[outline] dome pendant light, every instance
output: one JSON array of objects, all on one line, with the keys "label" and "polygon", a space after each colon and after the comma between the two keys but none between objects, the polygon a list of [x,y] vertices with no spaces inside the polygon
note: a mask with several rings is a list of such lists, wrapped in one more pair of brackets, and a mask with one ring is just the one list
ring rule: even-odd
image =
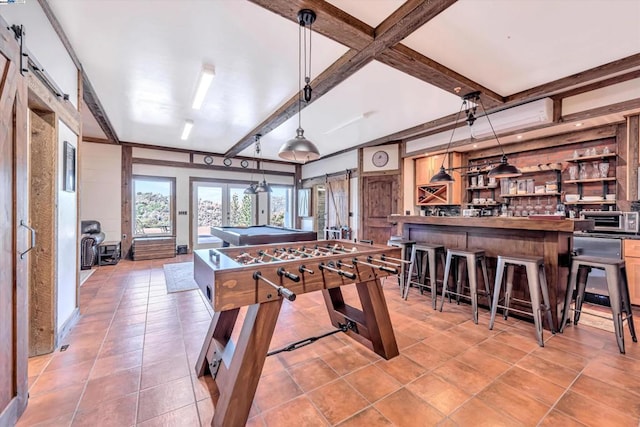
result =
[{"label": "dome pendant light", "polygon": [[[298,97],[298,126],[295,137],[283,144],[279,150],[279,156],[285,160],[305,163],[308,161],[318,159],[320,155],[318,148],[304,136],[304,131],[301,125],[301,104],[304,96],[304,102],[308,103],[311,99],[312,89],[310,85],[311,63],[311,42],[312,24],[316,21],[316,16],[315,12],[309,9],[303,9],[298,12],[299,32],[299,76],[298,80],[299,84]],[[303,62],[301,56],[303,39],[304,34],[304,53],[305,85],[304,90],[301,86],[302,78],[301,79]],[[307,54],[306,31],[308,26],[309,28],[309,60],[307,69]]]}]

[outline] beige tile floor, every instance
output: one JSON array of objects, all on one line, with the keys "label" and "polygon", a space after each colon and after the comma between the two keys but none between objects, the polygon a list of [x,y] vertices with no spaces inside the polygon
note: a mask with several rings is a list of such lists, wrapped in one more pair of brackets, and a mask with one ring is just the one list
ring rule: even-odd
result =
[{"label": "beige tile floor", "polygon": [[[493,331],[487,329],[489,314],[482,310],[479,325],[473,324],[469,305],[446,304],[443,313],[431,309],[430,298],[413,289],[407,302],[400,299],[396,282],[389,280],[384,288],[401,354],[388,362],[339,333],[298,350],[267,358],[247,425],[254,426],[483,426],[638,426],[640,418],[640,345],[632,342],[627,332],[627,355],[620,355],[613,334],[584,325],[566,328],[564,334],[552,335],[545,330],[545,348],[538,347],[531,322],[499,319]],[[194,367],[212,312],[198,290],[166,294],[162,264],[189,261],[190,255],[169,260],[121,262],[116,266],[100,267],[81,288],[81,319],[62,344],[70,344],[66,351],[29,359],[30,400],[18,426],[209,426],[214,408],[208,391],[216,389],[211,380],[194,376]],[[293,304],[285,300],[271,349],[332,329],[320,293],[301,295]],[[354,297],[353,290],[345,289],[346,297]]]}]

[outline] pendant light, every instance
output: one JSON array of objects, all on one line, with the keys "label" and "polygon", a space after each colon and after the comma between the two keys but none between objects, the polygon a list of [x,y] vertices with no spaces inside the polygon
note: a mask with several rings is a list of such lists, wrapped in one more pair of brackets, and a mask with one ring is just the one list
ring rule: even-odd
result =
[{"label": "pendant light", "polygon": [[262,166],[262,172],[263,178],[262,182],[259,182],[255,188],[255,193],[272,192],[272,190],[268,183],[266,182],[265,173],[264,169],[261,164],[262,157],[261,153],[260,140],[261,135],[257,134],[255,137],[256,141],[256,145],[255,149],[258,156],[260,160],[258,160],[259,170]]},{"label": "pendant light", "polygon": [[[320,155],[318,148],[304,136],[304,131],[301,125],[301,109],[302,97],[304,94],[304,102],[308,103],[311,99],[312,89],[310,85],[311,63],[311,42],[312,24],[316,21],[316,16],[315,12],[309,9],[303,9],[298,12],[299,31],[298,80],[299,85],[298,98],[298,127],[296,131],[296,136],[283,144],[279,150],[279,156],[284,159],[290,161],[301,161],[304,163],[308,161],[318,159]],[[309,59],[307,68],[307,26],[309,34]],[[304,89],[301,87],[303,63],[304,64],[305,84]],[[302,52],[304,49],[304,61],[302,61]]]}]

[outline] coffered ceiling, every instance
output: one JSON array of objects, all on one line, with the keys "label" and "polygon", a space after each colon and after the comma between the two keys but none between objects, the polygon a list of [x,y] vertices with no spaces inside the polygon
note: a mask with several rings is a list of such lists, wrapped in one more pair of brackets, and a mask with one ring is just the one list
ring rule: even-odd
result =
[{"label": "coffered ceiling", "polygon": [[[49,6],[76,53],[117,138],[122,141],[232,155],[253,156],[253,134],[262,133],[263,157],[276,159],[280,144],[294,136],[297,127],[298,39],[297,10],[311,7],[318,15],[312,38],[313,99],[302,111],[301,121],[307,137],[318,146],[323,156],[368,143],[376,143],[425,132],[437,125],[449,125],[460,106],[460,94],[480,89],[487,107],[496,110],[640,68],[640,2],[632,0],[431,0],[328,0],[181,0],[47,0]],[[214,66],[216,75],[200,111],[192,110],[191,104],[200,70],[205,63]],[[107,138],[90,116],[85,114],[84,135],[100,139]],[[179,140],[186,119],[195,121],[193,131],[188,141]]]}]

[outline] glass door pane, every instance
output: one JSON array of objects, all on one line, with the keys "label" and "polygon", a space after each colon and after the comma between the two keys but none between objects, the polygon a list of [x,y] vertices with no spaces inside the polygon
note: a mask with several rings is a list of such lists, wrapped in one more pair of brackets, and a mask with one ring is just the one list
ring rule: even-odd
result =
[{"label": "glass door pane", "polygon": [[255,212],[255,196],[244,194],[244,191],[248,185],[228,184],[209,182],[193,182],[193,189],[193,225],[193,234],[194,249],[218,247],[222,245],[221,240],[211,234],[211,227],[224,226],[249,226],[254,224]]},{"label": "glass door pane", "polygon": [[224,189],[222,185],[218,185],[206,183],[194,183],[193,191],[194,195],[193,218],[194,222],[193,226],[194,232],[194,249],[199,249],[208,247],[219,246],[219,239],[211,235],[210,228],[213,226],[220,226],[224,225],[223,206],[223,199]]},{"label": "glass door pane", "polygon": [[253,210],[255,196],[244,194],[245,187],[238,187],[229,185],[228,190],[229,196],[228,217],[229,219],[228,226],[249,226],[253,224],[254,212],[254,208]]}]

